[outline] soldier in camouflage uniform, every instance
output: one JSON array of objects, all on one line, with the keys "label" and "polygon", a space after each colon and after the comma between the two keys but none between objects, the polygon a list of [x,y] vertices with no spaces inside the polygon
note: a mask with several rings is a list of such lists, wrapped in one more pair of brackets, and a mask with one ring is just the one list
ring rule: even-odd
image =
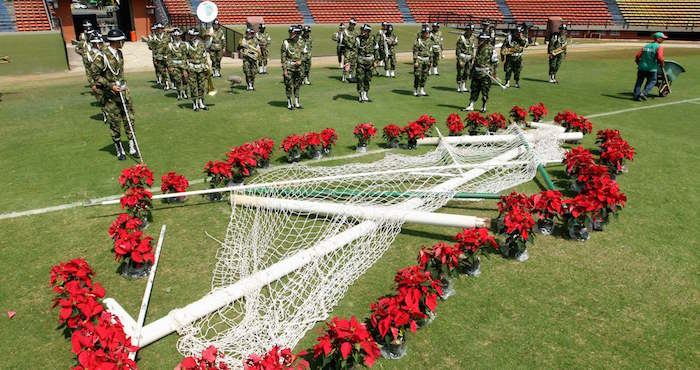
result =
[{"label": "soldier in camouflage uniform", "polygon": [[245,37],[240,42],[238,48],[243,57],[243,71],[246,77],[247,89],[249,91],[255,90],[254,84],[255,82],[255,76],[258,71],[258,62],[261,52],[257,39],[255,36],[255,31],[251,28],[247,28]]},{"label": "soldier in camouflage uniform", "polygon": [[414,78],[414,96],[426,96],[427,94],[424,89],[430,67],[433,47],[433,41],[430,37],[430,27],[427,25],[422,25],[420,36],[415,42],[413,48]]},{"label": "soldier in camouflage uniform", "polygon": [[528,46],[527,38],[523,36],[524,29],[522,26],[518,26],[516,30],[508,35],[504,41],[501,51],[501,57],[504,61],[504,69],[506,82],[505,86],[510,88],[510,78],[512,73],[515,81],[514,86],[516,88],[520,88],[519,84],[520,74],[522,70],[522,57],[524,49]]},{"label": "soldier in camouflage uniform", "polygon": [[457,86],[457,92],[468,92],[469,90],[466,85],[469,78],[475,50],[477,42],[476,37],[473,35],[474,25],[467,25],[462,35],[458,39],[456,45],[456,66],[457,74],[456,78]]},{"label": "soldier in camouflage uniform", "polygon": [[471,73],[471,93],[469,106],[464,110],[469,111],[474,110],[474,103],[481,93],[483,103],[481,112],[485,114],[491,83],[491,78],[496,78],[496,73],[498,62],[498,56],[490,42],[491,37],[486,33],[482,33],[478,39],[479,44],[476,53]]},{"label": "soldier in camouflage uniform", "polygon": [[350,83],[356,70],[357,52],[357,33],[355,30],[356,22],[354,18],[350,18],[348,28],[344,32],[343,38],[344,52],[344,59],[345,63],[344,67],[342,80],[344,83],[347,79]]},{"label": "soldier in camouflage uniform", "polygon": [[81,56],[82,61],[84,69],[89,85],[91,76],[90,71],[90,63],[87,57],[88,53],[91,49],[91,35],[95,32],[92,27],[92,23],[86,19],[83,23],[84,32],[80,34],[74,49],[76,53]]},{"label": "soldier in camouflage uniform", "polygon": [[187,45],[181,38],[182,32],[176,27],[171,34],[173,37],[173,41],[168,44],[166,56],[169,70],[169,74],[178,91],[178,100],[187,99],[188,82],[187,59]]},{"label": "soldier in camouflage uniform", "polygon": [[221,77],[221,62],[223,55],[223,51],[225,43],[225,32],[223,28],[222,28],[218,19],[214,19],[212,27],[209,31],[210,43],[208,49],[212,64],[212,72],[213,77]]},{"label": "soldier in camouflage uniform", "polygon": [[121,127],[122,125],[129,141],[129,154],[136,158],[141,158],[135,143],[133,132],[134,118],[133,106],[124,76],[124,62],[121,48],[125,39],[124,33],[116,28],[108,32],[107,39],[110,45],[97,55],[91,66],[92,72],[94,73],[96,85],[102,90],[103,109],[107,117],[107,122],[110,128],[112,139],[114,143],[118,160],[124,160],[126,156],[121,141]]},{"label": "soldier in camouflage uniform", "polygon": [[357,45],[357,74],[356,78],[357,82],[357,89],[360,103],[365,102],[369,102],[368,94],[373,73],[374,68],[376,65],[379,54],[379,48],[374,37],[371,33],[371,26],[364,24],[361,28],[361,32],[356,41]]},{"label": "soldier in camouflage uniform", "polygon": [[[292,110],[295,108],[302,108],[299,98],[299,94],[303,79],[302,62],[304,45],[300,38],[300,34],[302,30],[299,26],[289,26],[289,37],[282,42],[281,49],[281,63],[288,105],[288,109]],[[294,98],[294,104],[292,100]]]},{"label": "soldier in camouflage uniform", "polygon": [[[104,95],[102,90],[99,86],[97,80],[99,74],[91,67],[97,57],[102,55],[103,41],[102,35],[96,32],[93,32],[90,40],[91,47],[86,53],[88,64],[87,73],[88,71],[88,82],[91,88],[92,92],[101,107],[103,104],[103,97]],[[102,108],[103,120],[107,124],[107,117],[106,112]]]},{"label": "soldier in camouflage uniform", "polygon": [[193,102],[193,111],[204,110],[208,110],[208,107],[204,104],[203,99],[206,94],[208,89],[209,67],[207,64],[208,53],[205,46],[200,37],[200,33],[196,28],[192,28],[189,32],[192,42],[187,44],[187,59],[188,73],[190,92],[190,97]]},{"label": "soldier in camouflage uniform", "polygon": [[301,41],[304,45],[302,57],[302,68],[304,79],[303,84],[310,85],[310,73],[312,58],[313,41],[311,35],[311,26],[305,25],[302,30]]},{"label": "soldier in camouflage uniform", "polygon": [[566,36],[567,26],[563,23],[559,28],[559,32],[552,33],[548,46],[549,68],[549,83],[557,83],[556,75],[560,67],[561,63],[567,52],[567,34]]},{"label": "soldier in camouflage uniform", "polygon": [[338,60],[339,66],[342,69],[344,65],[343,60],[344,51],[344,47],[345,25],[342,23],[339,24],[339,30],[332,35],[331,39],[336,42],[336,52]]},{"label": "soldier in camouflage uniform", "polygon": [[163,86],[165,90],[169,90],[171,88],[171,84],[167,66],[166,54],[167,52],[167,47],[169,40],[165,32],[165,27],[161,24],[157,24],[156,34],[152,40],[152,49],[157,66],[157,72],[159,75],[158,79]]},{"label": "soldier in camouflage uniform", "polygon": [[386,57],[386,51],[383,47],[383,42],[388,23],[382,21],[381,27],[377,32],[374,37],[375,41],[380,45],[378,52],[378,66],[384,66]]},{"label": "soldier in camouflage uniform", "polygon": [[395,47],[398,45],[398,36],[393,33],[393,25],[389,24],[388,23],[386,31],[384,35],[383,45],[379,45],[380,51],[383,47],[386,49],[385,53],[386,55],[384,64],[386,77],[395,77],[396,57]]},{"label": "soldier in camouflage uniform", "polygon": [[261,53],[261,57],[259,60],[259,73],[263,74],[267,74],[267,66],[269,58],[269,48],[271,44],[271,39],[270,35],[266,31],[265,25],[261,23],[258,31],[255,35],[259,45]]},{"label": "soldier in camouflage uniform", "polygon": [[146,43],[147,47],[151,51],[152,55],[152,61],[154,69],[156,80],[156,84],[161,87],[161,77],[158,63],[156,59],[156,54],[154,48],[155,43],[154,41],[156,37],[157,30],[158,28],[156,24],[151,27],[151,34],[146,38],[141,37],[141,41]]},{"label": "soldier in camouflage uniform", "polygon": [[432,54],[431,59],[431,69],[429,69],[429,74],[439,75],[438,67],[440,59],[442,58],[443,42],[444,41],[442,33],[440,29],[439,23],[435,22],[432,26],[432,31],[430,35],[433,42]]}]

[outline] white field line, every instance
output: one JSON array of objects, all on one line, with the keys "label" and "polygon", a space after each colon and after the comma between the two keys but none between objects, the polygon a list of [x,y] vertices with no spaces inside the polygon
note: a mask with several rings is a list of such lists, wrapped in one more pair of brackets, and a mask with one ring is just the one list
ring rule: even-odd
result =
[{"label": "white field line", "polygon": [[[17,211],[1,214],[0,215],[0,220],[10,219],[47,213],[65,210],[73,208],[98,204],[104,201],[119,199],[122,195],[114,195],[77,202],[29,210],[23,211]],[[355,158],[375,154],[383,153],[389,151],[389,149],[378,149],[361,153],[357,153],[334,157],[327,157],[310,163],[315,163],[327,161],[339,160]],[[190,185],[199,184],[203,183],[204,179],[196,179],[189,181]],[[283,164],[285,165],[271,166],[270,169],[290,166],[290,164]],[[151,188],[152,193],[159,193],[161,192],[160,188]],[[266,171],[269,169],[261,169],[261,171]]]},{"label": "white field line", "polygon": [[[84,202],[78,202],[36,209],[23,211],[12,212],[0,214],[0,220],[2,220],[41,214],[69,209],[87,205],[99,203],[106,200],[118,199],[122,195],[114,195],[106,197],[94,199]],[[686,99],[678,101],[648,105],[625,109],[588,115],[587,118],[594,118],[614,115],[637,111],[664,107],[674,105],[689,103],[696,104],[700,104],[700,97]],[[369,151],[365,153],[357,153],[336,157],[324,158],[315,162],[355,158],[372,154],[384,153],[390,149],[378,149],[380,150]],[[203,182],[202,178],[190,181],[190,184],[198,184]],[[160,192],[160,189],[154,189],[153,192],[156,193]]]}]

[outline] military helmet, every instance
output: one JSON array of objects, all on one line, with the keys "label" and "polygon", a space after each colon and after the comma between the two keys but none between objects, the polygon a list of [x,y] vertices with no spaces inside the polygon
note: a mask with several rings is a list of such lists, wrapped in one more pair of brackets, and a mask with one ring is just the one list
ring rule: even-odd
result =
[{"label": "military helmet", "polygon": [[341,29],[345,29],[345,27],[344,23],[341,22],[339,25],[340,30]]},{"label": "military helmet", "polygon": [[432,25],[433,28],[439,28],[440,26],[438,22],[434,22]]},{"label": "military helmet", "polygon": [[307,33],[311,32],[311,27],[308,25],[304,25],[303,28],[303,32]]},{"label": "military helmet", "polygon": [[517,30],[518,33],[523,33],[525,30],[526,29],[522,26],[518,26],[516,30]]},{"label": "military helmet", "polygon": [[90,39],[90,43],[103,43],[103,39],[102,35],[98,33],[94,33],[91,37]]},{"label": "military helmet", "polygon": [[429,25],[425,24],[423,24],[421,28],[421,32],[430,32],[430,28]]},{"label": "military helmet", "polygon": [[111,42],[112,41],[122,41],[126,39],[125,34],[119,29],[114,28],[110,30],[107,35],[107,40]]},{"label": "military helmet", "polygon": [[266,27],[264,23],[260,23],[259,26],[259,30],[261,30],[261,31],[265,29]]},{"label": "military helmet", "polygon": [[473,26],[475,25],[469,24],[465,26],[464,31],[473,31],[475,27]]},{"label": "military helmet", "polygon": [[387,31],[393,31],[393,26],[392,24],[388,24],[387,27]]},{"label": "military helmet", "polygon": [[361,31],[371,31],[372,29],[370,25],[368,24],[364,24],[361,29]]},{"label": "military helmet", "polygon": [[568,28],[569,27],[565,24],[561,24],[559,28],[559,30],[567,30]]},{"label": "military helmet", "polygon": [[91,29],[93,25],[92,24],[89,20],[84,20],[82,24],[83,26],[83,28],[90,29]]},{"label": "military helmet", "polygon": [[255,32],[256,31],[252,28],[248,27],[246,30],[246,33],[249,33],[254,34]]},{"label": "military helmet", "polygon": [[355,19],[356,18],[350,18],[349,23],[351,25],[355,25],[357,23]]},{"label": "military helmet", "polygon": [[478,39],[481,40],[489,40],[491,38],[489,34],[487,33],[483,33],[479,35]]},{"label": "military helmet", "polygon": [[216,25],[220,25],[220,22],[218,18],[216,18],[215,20],[214,18],[213,24]]},{"label": "military helmet", "polygon": [[182,31],[178,28],[174,28],[171,33],[172,33],[173,36],[180,36],[182,35]]},{"label": "military helmet", "polygon": [[157,25],[153,25],[151,28],[152,31],[154,31],[158,28]]},{"label": "military helmet", "polygon": [[188,35],[193,36],[198,36],[200,35],[199,30],[195,28],[191,28],[188,32]]}]

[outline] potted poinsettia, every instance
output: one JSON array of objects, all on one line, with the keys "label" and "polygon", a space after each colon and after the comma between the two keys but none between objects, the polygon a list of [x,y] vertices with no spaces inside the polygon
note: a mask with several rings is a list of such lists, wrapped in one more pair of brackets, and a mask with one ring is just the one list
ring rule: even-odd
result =
[{"label": "potted poinsettia", "polygon": [[615,129],[606,129],[602,130],[599,130],[596,135],[596,144],[602,147],[606,143],[611,141],[615,139],[622,139],[621,134],[619,130]]},{"label": "potted poinsettia", "polygon": [[59,320],[59,327],[66,338],[70,338],[75,332],[79,330],[87,323],[91,323],[104,310],[100,300],[105,296],[105,290],[100,283],[93,282],[94,271],[84,259],[74,259],[67,262],[62,262],[58,265],[53,266],[50,271],[50,284],[53,290],[57,295],[54,299],[52,308],[60,307]]},{"label": "potted poinsettia", "polygon": [[122,324],[117,316],[106,310],[102,310],[99,314],[89,322],[85,322],[81,328],[72,334],[71,338],[72,346],[72,352],[76,355],[78,364],[77,369],[137,369],[137,364],[130,358],[139,348],[133,345],[131,339],[125,332]]},{"label": "potted poinsettia", "polygon": [[504,116],[500,113],[496,113],[488,114],[487,119],[487,128],[489,133],[495,133],[499,129],[505,129],[507,126],[507,122]]},{"label": "potted poinsettia", "polygon": [[124,190],[131,188],[140,187],[144,188],[152,186],[153,180],[153,174],[149,168],[144,164],[137,164],[135,166],[123,169],[118,179],[121,186]]},{"label": "potted poinsettia", "polygon": [[567,132],[571,131],[571,127],[574,123],[578,121],[579,119],[578,115],[570,110],[565,110],[567,111],[559,112],[555,115],[554,122],[560,125],[565,128]]},{"label": "potted poinsettia", "polygon": [[499,213],[496,225],[496,232],[500,233],[504,233],[506,229],[504,221],[505,214],[515,208],[523,208],[529,212],[533,209],[532,199],[523,193],[512,192],[508,195],[500,196],[501,200],[497,204]]},{"label": "potted poinsettia", "polygon": [[425,130],[426,130],[424,126],[416,122],[411,122],[406,126],[401,129],[403,135],[405,135],[407,142],[406,148],[412,150],[417,149],[417,143],[418,139],[423,138],[425,134]]},{"label": "potted poinsettia", "polygon": [[[232,165],[227,162],[216,160],[218,161],[209,161],[205,166],[203,171],[206,175],[205,182],[208,182],[211,188],[223,187],[233,179]],[[217,192],[208,194],[209,199],[212,201],[220,201],[223,197],[222,193]]]},{"label": "potted poinsettia", "polygon": [[255,144],[247,143],[240,146],[232,148],[227,154],[227,162],[230,166],[233,175],[231,180],[227,185],[231,186],[242,184],[246,177],[250,177],[257,166],[258,162],[255,152]]},{"label": "potted poinsettia", "polygon": [[465,118],[465,127],[471,136],[477,135],[479,132],[484,130],[488,125],[488,119],[479,112],[470,112]]},{"label": "potted poinsettia", "polygon": [[283,149],[287,154],[287,159],[289,163],[293,163],[301,159],[301,153],[305,150],[306,146],[306,142],[302,136],[296,135],[290,135],[283,139],[279,148]]},{"label": "potted poinsettia", "polygon": [[569,131],[574,132],[580,132],[584,134],[588,134],[592,132],[593,128],[593,123],[583,116],[579,116],[577,120],[573,121],[570,126]]},{"label": "potted poinsettia", "polygon": [[151,211],[152,205],[152,193],[144,188],[142,187],[134,187],[132,188],[127,188],[124,194],[120,199],[121,208],[126,210],[127,213],[132,216],[141,219],[142,223],[146,224],[150,221],[152,221],[152,215]]},{"label": "potted poinsettia", "polygon": [[253,143],[254,147],[253,152],[256,158],[258,168],[267,168],[269,165],[270,156],[274,149],[274,141],[268,138],[261,138]]},{"label": "potted poinsettia", "polygon": [[565,200],[566,210],[565,219],[569,235],[573,240],[582,241],[587,241],[590,237],[590,232],[592,225],[593,218],[598,215],[598,211],[601,209],[600,204],[596,197],[586,193],[582,193],[573,198]]},{"label": "potted poinsettia", "polygon": [[435,118],[426,114],[425,114],[421,116],[415,121],[414,122],[420,125],[424,128],[423,132],[425,136],[426,135],[430,136],[431,131],[436,122]]},{"label": "potted poinsettia", "polygon": [[366,326],[353,316],[350,320],[336,317],[326,324],[313,348],[313,353],[307,357],[311,368],[316,369],[352,369],[362,365],[371,367],[380,355],[380,350]]},{"label": "potted poinsettia", "polygon": [[329,156],[331,155],[333,146],[337,142],[338,136],[334,128],[327,128],[321,131],[321,136],[323,147],[323,154]]},{"label": "potted poinsettia", "polygon": [[459,114],[455,113],[451,113],[447,118],[446,123],[449,130],[449,136],[460,136],[465,128],[463,121]]},{"label": "potted poinsettia", "polygon": [[529,127],[528,123],[526,122],[526,118],[528,114],[524,109],[516,105],[514,106],[513,106],[509,113],[510,117],[513,121],[515,123],[522,126]]},{"label": "potted poinsettia", "polygon": [[630,146],[628,142],[620,137],[617,137],[604,142],[600,144],[601,150],[600,159],[601,163],[609,169],[610,174],[613,179],[618,175],[626,171],[625,160],[633,160],[635,153],[635,149]]},{"label": "potted poinsettia", "polygon": [[501,246],[501,250],[504,256],[515,259],[520,262],[526,261],[529,257],[527,249],[529,243],[533,242],[533,230],[535,222],[529,210],[525,207],[515,207],[507,212],[504,217],[504,224],[506,228],[506,237],[505,241]]},{"label": "potted poinsettia", "polygon": [[398,148],[399,146],[400,137],[402,130],[398,125],[393,124],[389,124],[383,128],[383,138],[387,141],[387,145],[391,148]]},{"label": "potted poinsettia", "polygon": [[610,215],[617,216],[619,211],[624,207],[627,199],[625,194],[619,190],[619,186],[616,181],[606,176],[595,178],[587,187],[586,192],[597,200],[600,204],[599,212],[592,217],[592,228],[596,231],[602,231],[604,226],[608,223]]},{"label": "potted poinsettia", "polygon": [[130,233],[121,235],[115,242],[113,250],[115,254],[115,260],[121,263],[118,270],[124,277],[131,278],[141,278],[146,276],[154,260],[154,253],[152,245],[152,237],[146,236],[140,231],[135,231]]},{"label": "potted poinsettia", "polygon": [[362,153],[367,152],[367,147],[370,141],[376,134],[376,129],[371,122],[367,123],[361,123],[355,126],[354,131],[354,136],[358,139],[358,143],[356,147],[356,151]]},{"label": "potted poinsettia", "polygon": [[528,110],[531,115],[533,119],[531,120],[534,122],[540,122],[542,117],[547,116],[548,114],[547,110],[543,103],[540,102],[529,107],[529,110]]},{"label": "potted poinsettia", "polygon": [[217,349],[214,345],[211,345],[202,351],[201,356],[189,356],[184,358],[177,366],[174,370],[214,370],[218,369],[223,370],[228,369],[228,367],[224,360],[225,355]]},{"label": "potted poinsettia", "polygon": [[566,153],[563,161],[567,175],[573,178],[577,177],[581,169],[589,166],[595,164],[594,157],[590,151],[580,146],[568,150]]},{"label": "potted poinsettia", "polygon": [[460,267],[467,275],[476,277],[480,276],[480,255],[484,255],[488,257],[488,252],[499,249],[498,243],[489,233],[487,228],[472,228],[470,229],[464,229],[459,233],[455,237],[460,254],[460,259],[459,263]]},{"label": "potted poinsettia", "polygon": [[[189,183],[185,176],[177,174],[176,172],[170,172],[165,175],[161,177],[162,182],[161,187],[162,194],[178,193],[185,192],[189,186]],[[180,197],[164,198],[164,201],[168,203],[181,203],[185,201],[186,197],[181,195]]]},{"label": "potted poinsettia", "polygon": [[123,213],[118,215],[114,222],[111,224],[108,232],[111,239],[115,240],[119,238],[124,234],[128,234],[135,231],[139,231],[143,229],[143,222],[139,218]]},{"label": "potted poinsettia", "polygon": [[451,283],[451,278],[458,274],[457,268],[459,263],[460,248],[456,245],[449,245],[441,241],[430,248],[421,247],[418,257],[418,266],[425,271],[429,272],[431,277],[435,279],[439,279],[443,293],[441,298],[445,300],[456,292]]},{"label": "potted poinsettia", "polygon": [[608,169],[606,166],[595,164],[590,164],[581,168],[579,171],[575,181],[572,184],[571,189],[578,193],[588,190],[592,184],[594,184],[596,180],[602,177],[609,178],[610,176]]},{"label": "potted poinsettia", "polygon": [[275,346],[264,354],[259,356],[255,354],[252,354],[243,362],[244,370],[298,370],[309,369],[309,363],[302,357],[307,355],[307,353],[303,351],[298,354],[294,354],[289,348],[280,348],[280,346]]},{"label": "potted poinsettia", "polygon": [[539,232],[545,235],[551,235],[554,229],[554,223],[556,218],[561,216],[563,209],[563,197],[560,191],[552,190],[547,190],[532,195],[531,197],[533,208],[532,207],[533,213],[537,216],[536,225]]},{"label": "potted poinsettia", "polygon": [[366,321],[366,325],[375,341],[380,347],[381,356],[388,359],[398,359],[402,357],[406,354],[405,342],[406,338],[405,334],[409,330],[415,334],[418,326],[417,321],[427,317],[418,310],[418,304],[407,305],[404,299],[398,296],[385,296],[370,305],[370,316]]},{"label": "potted poinsettia", "polygon": [[322,151],[322,142],[321,135],[316,132],[309,132],[304,135],[304,139],[306,148],[307,156],[311,159],[318,160],[322,158],[321,149]]},{"label": "potted poinsettia", "polygon": [[411,266],[398,271],[394,278],[395,286],[399,296],[402,296],[409,301],[416,302],[421,312],[429,317],[418,324],[422,326],[432,321],[435,316],[435,309],[437,305],[438,298],[442,295],[442,290],[438,276],[434,280],[430,273],[425,271],[418,266]]}]

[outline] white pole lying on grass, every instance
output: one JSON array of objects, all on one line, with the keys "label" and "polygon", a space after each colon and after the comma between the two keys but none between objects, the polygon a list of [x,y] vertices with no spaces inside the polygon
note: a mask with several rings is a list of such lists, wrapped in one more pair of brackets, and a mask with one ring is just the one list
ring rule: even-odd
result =
[{"label": "white pole lying on grass", "polygon": [[[439,138],[440,137],[428,137],[418,140],[418,145],[437,145],[440,141],[452,144],[474,144],[495,143],[512,141],[519,139],[518,135],[507,134],[509,135],[488,135],[466,136],[451,136]],[[569,141],[574,141],[583,139],[583,134],[578,132],[569,132],[567,133],[562,133],[558,135],[558,140]],[[523,135],[529,140],[535,139],[535,135],[527,133]]]}]

